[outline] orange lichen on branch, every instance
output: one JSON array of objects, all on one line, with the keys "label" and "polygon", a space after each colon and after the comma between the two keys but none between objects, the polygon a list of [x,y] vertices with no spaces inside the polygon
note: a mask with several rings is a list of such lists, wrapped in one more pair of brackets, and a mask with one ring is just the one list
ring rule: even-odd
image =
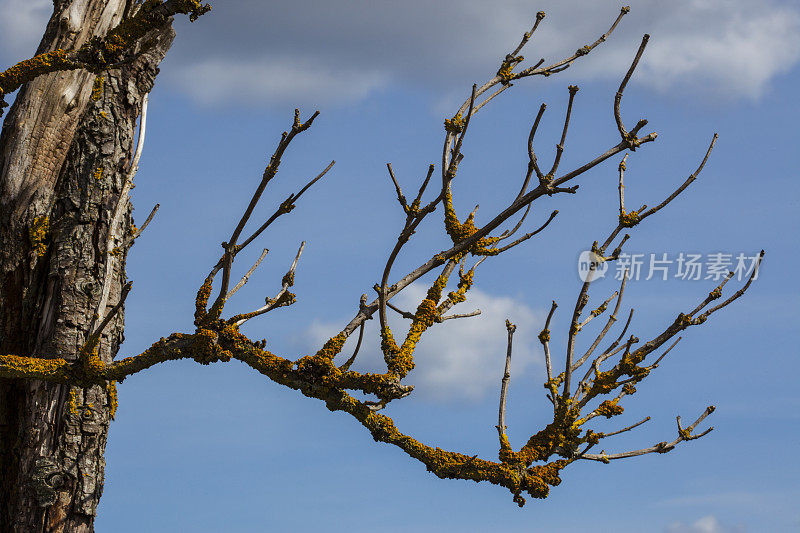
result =
[{"label": "orange lichen on branch", "polygon": [[[414,367],[413,353],[422,335],[436,320],[440,316],[437,309],[437,305],[447,284],[450,270],[446,269],[437,278],[428,290],[426,296],[419,304],[406,337],[401,347],[397,348],[392,338],[391,344],[385,344],[389,351],[384,350],[384,355],[390,372],[402,378],[406,376]],[[388,331],[389,337],[392,332]]]},{"label": "orange lichen on branch", "polygon": [[340,353],[347,338],[347,334],[343,331],[328,340],[319,351],[315,354],[315,358],[331,360]]},{"label": "orange lichen on branch", "polygon": [[114,361],[106,366],[103,372],[103,379],[121,382],[127,377],[157,364],[168,361],[192,357],[191,347],[195,339],[194,335],[175,333],[168,337],[159,339],[145,351],[138,355]]},{"label": "orange lichen on branch", "polygon": [[445,131],[452,133],[459,133],[462,131],[465,122],[461,115],[461,113],[457,113],[455,116],[449,119],[445,119],[444,121]]},{"label": "orange lichen on branch", "polygon": [[194,360],[204,365],[219,361],[228,362],[231,358],[231,353],[220,346],[218,338],[218,333],[209,329],[200,329],[195,333],[193,342],[190,348]]},{"label": "orange lichen on branch", "polygon": [[550,333],[549,329],[544,329],[539,333],[538,337],[539,341],[543,344],[550,341]]},{"label": "orange lichen on branch", "polygon": [[108,401],[109,416],[113,421],[115,418],[118,406],[118,396],[117,389],[115,381],[110,381],[106,386],[106,390]]},{"label": "orange lichen on branch", "polygon": [[524,56],[514,56],[508,55],[503,61],[497,72],[497,76],[500,77],[502,84],[506,85],[514,79],[513,68],[518,64],[524,60]]},{"label": "orange lichen on branch", "polygon": [[535,462],[545,461],[560,450],[570,450],[575,448],[583,441],[580,437],[580,426],[575,423],[577,418],[577,410],[570,408],[570,400],[560,401],[554,417],[554,421],[532,436],[517,454],[517,459],[522,462],[525,466],[529,466]]},{"label": "orange lichen on branch", "polygon": [[640,217],[638,211],[634,211],[628,212],[622,211],[619,216],[619,222],[620,226],[627,228],[631,228],[635,226],[639,223]]},{"label": "orange lichen on branch", "polygon": [[514,499],[521,507],[525,500],[519,495],[524,492],[535,498],[547,498],[550,486],[557,486],[561,481],[558,474],[570,461],[566,460],[558,460],[547,464],[526,468],[517,463],[493,462],[456,452],[430,447],[399,431],[391,418],[371,410],[364,404],[342,391],[326,399],[326,404],[332,411],[341,410],[351,414],[368,429],[376,441],[392,444],[399,447],[410,456],[425,464],[428,470],[440,478],[470,480],[478,482],[485,481],[508,488],[514,495]]},{"label": "orange lichen on branch", "polygon": [[595,410],[596,414],[600,416],[604,416],[608,418],[622,414],[624,410],[624,408],[618,405],[618,398],[613,400],[606,400],[602,402]]},{"label": "orange lichen on branch", "polygon": [[[453,205],[452,194],[449,186],[445,188],[443,200],[444,210],[445,229],[454,244],[459,244],[473,235],[477,230],[474,224],[474,213],[471,213],[463,224],[459,221]],[[491,247],[499,241],[499,237],[484,237],[477,240],[468,247],[467,251],[473,255],[487,256],[498,255],[499,249]]]},{"label": "orange lichen on branch", "polygon": [[195,325],[199,326],[206,317],[207,315],[207,305],[212,291],[212,287],[214,279],[214,273],[210,273],[206,278],[198,291],[196,296],[194,320]]},{"label": "orange lichen on branch", "polygon": [[[459,281],[457,286],[457,290],[449,293],[447,299],[449,304],[454,305],[464,302],[466,299],[466,294],[473,285],[475,268],[471,268],[465,273],[462,268],[459,272]],[[438,312],[441,313],[441,305]]]},{"label": "orange lichen on branch", "polygon": [[24,83],[44,74],[57,71],[72,70],[79,68],[81,65],[71,59],[69,53],[61,48],[53,51],[43,53],[26,60],[20,62],[0,73],[0,96],[3,94],[8,94],[16,90]]},{"label": "orange lichen on branch", "polygon": [[276,382],[297,389],[297,372],[294,368],[295,363],[288,359],[280,357],[257,345],[239,331],[238,327],[234,325],[226,325],[219,334],[217,341],[221,350],[231,357],[243,362]]},{"label": "orange lichen on branch", "polygon": [[62,358],[52,359],[11,355],[0,355],[0,377],[9,378],[40,379],[52,382],[63,383],[69,382],[72,375],[71,367],[69,362]]}]

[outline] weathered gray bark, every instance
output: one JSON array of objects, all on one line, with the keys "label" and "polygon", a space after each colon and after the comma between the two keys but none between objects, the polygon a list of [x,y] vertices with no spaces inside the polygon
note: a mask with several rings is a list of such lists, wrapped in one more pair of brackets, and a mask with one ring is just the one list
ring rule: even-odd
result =
[{"label": "weathered gray bark", "polygon": [[[145,51],[126,67],[104,73],[102,85],[89,73],[79,71],[42,76],[22,88],[4,123],[0,143],[0,353],[74,359],[84,342],[100,297],[107,256],[105,250],[109,224],[132,156],[136,124],[143,96],[151,90],[159,63],[173,41],[173,30],[167,25],[149,34]],[[104,453],[112,408],[111,389],[98,386],[84,388],[25,381],[0,380],[0,532],[91,532],[104,480]],[[39,51],[76,48],[93,35],[104,35],[135,2],[131,0],[57,0]],[[97,354],[110,363],[123,339],[123,316],[121,312],[106,329]],[[117,303],[124,280],[125,250],[116,257],[108,301],[109,308]],[[132,222],[127,198],[122,198],[127,212],[121,228],[128,232]]]}]

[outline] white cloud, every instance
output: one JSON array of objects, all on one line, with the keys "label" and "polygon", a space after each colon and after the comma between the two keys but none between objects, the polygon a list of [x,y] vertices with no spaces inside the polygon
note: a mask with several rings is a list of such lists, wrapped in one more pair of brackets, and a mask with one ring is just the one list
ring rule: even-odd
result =
[{"label": "white cloud", "polygon": [[[556,59],[597,38],[615,17],[620,4],[611,1],[541,0],[533,5],[526,0],[496,0],[488,17],[486,3],[478,0],[334,3],[304,0],[279,5],[244,0],[219,7],[195,26],[181,29],[176,49],[182,77],[204,72],[212,87],[194,88],[191,80],[183,79],[178,85],[203,101],[235,101],[243,95],[249,103],[256,99],[268,106],[274,99],[305,103],[301,100],[322,97],[328,102],[353,101],[388,83],[433,87],[441,96],[491,75],[502,57],[529,26],[539,8],[548,14],[525,52],[530,59]],[[800,59],[800,6],[777,0],[677,0],[673,2],[632,1],[632,8],[610,40],[564,74],[572,83],[588,79],[618,79],[627,69],[643,32],[653,36],[633,83],[643,83],[660,92],[678,94],[698,91],[716,99],[759,98],[773,78],[793,68]],[[231,65],[238,81],[227,81],[226,65]]]},{"label": "white cloud", "polygon": [[691,3],[698,14],[710,11],[709,5],[714,5],[716,25],[706,31],[691,26],[680,28],[661,37],[656,33],[652,48],[647,50],[648,60],[642,73],[642,79],[652,86],[665,92],[677,86],[688,86],[728,98],[740,96],[756,99],[762,95],[772,78],[791,69],[800,58],[800,12],[796,9],[769,6],[762,2],[737,3],[720,0],[701,2],[697,0]]},{"label": "white cloud", "polygon": [[739,509],[756,509],[760,512],[776,515],[783,513],[787,508],[794,508],[796,502],[800,497],[800,493],[796,490],[778,490],[776,491],[735,491],[700,494],[687,494],[659,501],[656,505],[669,507],[690,506],[700,507],[721,506]]},{"label": "white cloud", "polygon": [[187,65],[181,65],[174,69],[165,71],[166,77],[178,86],[196,101],[206,105],[233,101],[259,106],[269,103],[295,105],[301,102],[312,102],[319,106],[331,102],[341,103],[360,100],[376,89],[386,85],[388,77],[380,72],[337,69],[333,69],[324,64],[296,59],[255,58],[251,59],[206,59]]},{"label": "white cloud", "polygon": [[[169,83],[202,104],[236,103],[248,106],[293,105],[328,105],[357,101],[390,84],[434,88],[440,100],[456,92],[460,99],[469,85],[492,74],[500,58],[512,48],[540,9],[548,14],[525,52],[529,58],[554,60],[597,38],[615,16],[620,3],[608,0],[588,3],[582,0],[494,0],[490,17],[483,0],[457,0],[389,2],[323,2],[319,0],[298,0],[278,5],[257,0],[216,3],[213,11],[191,26],[179,18],[179,35],[163,75]],[[570,83],[593,79],[618,79],[628,67],[643,32],[652,34],[650,43],[633,83],[642,83],[659,92],[680,95],[698,92],[708,97],[730,101],[743,98],[754,100],[762,97],[774,78],[793,69],[800,59],[800,6],[786,0],[677,0],[670,2],[630,0],[632,9],[610,39],[564,75]],[[0,0],[0,59],[9,62],[30,56],[38,43],[53,4],[49,0]]]},{"label": "white cloud", "polygon": [[676,522],[670,525],[665,529],[666,533],[739,533],[744,531],[744,528],[740,526],[731,526],[723,525],[714,515],[707,515],[690,524],[686,524],[682,522]]},{"label": "white cloud", "polygon": [[[512,364],[512,384],[524,376],[532,365],[541,370],[543,357],[536,337],[543,324],[543,314],[512,298],[491,295],[473,288],[468,294],[468,299],[451,312],[465,313],[480,308],[481,316],[451,320],[435,325],[424,334],[415,351],[415,368],[404,382],[415,385],[415,396],[435,401],[478,401],[488,394],[497,392],[503,372],[507,344],[506,317],[518,326],[514,338]],[[368,322],[363,345],[354,369],[384,372],[386,367],[379,350],[376,319]],[[398,307],[413,312],[424,297],[427,288],[415,282],[391,301]],[[305,336],[311,349],[317,348],[335,333],[341,324],[314,322]],[[399,343],[407,331],[409,321],[401,319],[391,311],[390,324]],[[351,338],[345,351],[352,350],[355,340]]]},{"label": "white cloud", "polygon": [[15,62],[28,58],[33,55],[40,41],[49,17],[53,9],[53,3],[49,0],[0,0],[0,50],[2,50],[2,60],[6,62]]}]

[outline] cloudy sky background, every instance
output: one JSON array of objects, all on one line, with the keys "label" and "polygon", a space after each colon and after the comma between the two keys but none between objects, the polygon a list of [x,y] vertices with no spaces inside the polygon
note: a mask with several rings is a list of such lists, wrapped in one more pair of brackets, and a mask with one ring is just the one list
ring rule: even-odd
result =
[{"label": "cloudy sky background", "polygon": [[[310,530],[324,526],[333,531],[483,531],[501,524],[506,531],[653,531],[707,533],[798,530],[798,421],[797,285],[798,176],[795,155],[800,49],[800,8],[792,2],[728,0],[632,1],[630,13],[607,43],[559,76],[523,80],[476,117],[455,191],[461,214],[480,202],[479,223],[507,202],[524,174],[526,133],[541,101],[550,104],[538,136],[540,159],[549,162],[561,125],[569,84],[580,84],[561,170],[572,169],[618,142],[610,103],[644,32],[653,36],[622,106],[628,125],[645,116],[660,138],[628,159],[626,197],[630,203],[655,205],[694,170],[715,130],[721,136],[708,167],[687,194],[637,229],[627,247],[633,253],[768,253],[761,277],[742,301],[685,335],[680,345],[627,403],[625,415],[595,428],[612,430],[651,414],[653,420],[639,431],[605,443],[608,452],[641,447],[674,438],[674,415],[692,418],[712,403],[714,433],[670,454],[614,463],[572,465],[548,500],[517,509],[507,492],[489,485],[439,480],[392,447],[376,444],[356,422],[260,378],[239,365],[169,364],[130,379],[120,389],[121,406],[109,440],[107,482],[98,520],[98,531],[217,531]],[[384,169],[390,160],[407,192],[414,189],[429,163],[440,160],[442,122],[467,95],[471,84],[490,77],[541,8],[548,15],[523,54],[552,61],[594,40],[607,29],[622,4],[611,2],[438,1],[433,8],[426,2],[303,1],[281,4],[237,0],[221,3],[194,24],[178,21],[178,37],[151,97],[147,142],[134,196],[139,220],[159,201],[159,216],[130,256],[129,273],[136,287],[128,302],[125,354],[137,353],[164,334],[190,330],[194,292],[211,266],[294,108],[323,111],[316,125],[292,146],[260,217],[332,159],[338,160],[333,172],[261,241],[271,252],[261,269],[229,305],[234,313],[254,308],[275,291],[301,239],[309,242],[297,272],[298,304],[247,326],[275,352],[295,356],[314,350],[353,316],[360,294],[371,291],[403,220]],[[580,195],[546,200],[525,225],[536,228],[555,207],[561,214],[539,238],[478,268],[477,287],[458,312],[482,309],[481,317],[447,322],[425,337],[417,352],[416,394],[388,410],[403,431],[434,445],[491,458],[496,455],[496,404],[505,348],[505,318],[517,323],[508,430],[516,447],[547,420],[542,358],[536,337],[552,298],[561,304],[553,329],[555,357],[562,355],[567,316],[579,288],[577,254],[612,229],[616,210],[616,159],[581,177]],[[713,288],[711,281],[651,280],[630,283],[625,304],[637,309],[632,331],[644,341]],[[5,66],[32,54],[52,5],[49,1],[0,0],[0,60]],[[432,217],[398,261],[395,272],[406,272],[446,245],[439,217]],[[381,363],[373,325],[358,363],[366,370]],[[425,288],[417,284],[396,299],[399,306],[412,310]],[[614,279],[603,279],[593,288],[592,308],[615,289]]]}]

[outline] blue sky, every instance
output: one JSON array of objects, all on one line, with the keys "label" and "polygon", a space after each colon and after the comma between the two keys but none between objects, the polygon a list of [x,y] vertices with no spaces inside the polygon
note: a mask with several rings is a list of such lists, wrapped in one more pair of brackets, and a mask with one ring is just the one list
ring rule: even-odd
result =
[{"label": "blue sky", "polygon": [[[120,387],[120,407],[110,435],[106,486],[97,521],[98,531],[468,531],[583,531],[707,533],[800,530],[797,447],[800,443],[797,287],[798,174],[795,155],[800,49],[800,9],[794,2],[727,0],[636,1],[614,35],[579,64],[554,77],[522,80],[479,113],[471,126],[454,192],[461,216],[480,203],[479,223],[510,200],[525,172],[527,131],[541,101],[549,106],[537,138],[540,159],[549,163],[562,123],[568,84],[580,85],[561,169],[572,169],[619,141],[611,112],[613,96],[644,32],[653,36],[622,104],[628,125],[645,116],[660,137],[627,158],[626,198],[630,206],[658,203],[696,168],[714,131],[720,138],[705,171],[684,195],[632,232],[628,252],[647,253],[767,253],[759,278],[743,299],[687,332],[680,344],[624,404],[626,413],[595,428],[608,431],[651,415],[651,423],[603,444],[609,453],[674,439],[676,414],[692,420],[709,404],[717,405],[711,435],[663,455],[569,466],[549,498],[518,509],[506,490],[486,484],[439,480],[394,447],[378,444],[351,418],[265,380],[241,364],[170,363],[131,378]],[[259,241],[271,253],[246,287],[228,304],[232,313],[254,309],[275,292],[301,240],[308,243],[297,271],[298,304],[249,323],[246,332],[289,358],[308,353],[355,314],[360,294],[371,291],[403,220],[384,166],[391,161],[406,192],[414,191],[428,164],[440,160],[443,121],[467,95],[471,84],[490,77],[541,8],[548,13],[525,55],[555,59],[597,38],[622,5],[614,2],[436,2],[324,2],[310,0],[284,5],[251,1],[220,2],[196,23],[176,22],[178,36],[151,97],[146,144],[133,195],[139,222],[157,201],[161,211],[129,255],[128,274],[135,286],[126,306],[126,339],[121,356],[136,354],[162,335],[191,330],[194,296],[256,185],[281,131],[289,126],[293,107],[323,112],[312,129],[292,144],[256,220],[336,158],[335,169]],[[561,213],[545,232],[509,253],[485,261],[476,274],[476,288],[459,313],[481,308],[483,316],[446,323],[421,343],[410,381],[417,392],[388,408],[401,430],[429,444],[490,458],[497,456],[496,411],[505,350],[505,317],[518,324],[508,412],[509,437],[517,448],[548,419],[542,352],[535,338],[553,298],[561,304],[552,328],[555,358],[562,357],[568,317],[579,287],[577,255],[611,230],[616,218],[617,157],[579,178],[580,194],[550,198],[535,207],[525,227],[535,229],[554,208]],[[631,281],[622,309],[637,308],[631,331],[644,340],[702,299],[715,284],[708,280]],[[0,0],[0,59],[5,65],[31,54],[48,14],[48,1]],[[415,236],[394,271],[413,268],[446,244],[439,213]],[[592,284],[592,308],[617,288],[611,276]],[[365,369],[378,360],[378,342],[372,334],[358,361]],[[398,301],[411,308],[421,289],[412,286]]]}]

